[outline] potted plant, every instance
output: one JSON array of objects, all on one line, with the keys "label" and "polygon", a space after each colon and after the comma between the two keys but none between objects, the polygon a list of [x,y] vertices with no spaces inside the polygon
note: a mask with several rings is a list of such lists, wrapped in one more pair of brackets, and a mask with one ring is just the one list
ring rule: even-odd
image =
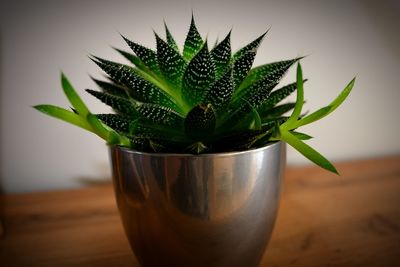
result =
[{"label": "potted plant", "polygon": [[[270,237],[276,214],[282,175],[285,164],[286,142],[310,160],[329,171],[337,173],[335,167],[323,156],[303,141],[312,137],[298,131],[301,126],[315,122],[335,110],[349,94],[354,84],[354,78],[331,104],[307,115],[302,114],[304,79],[298,58],[271,63],[252,68],[257,49],[267,32],[233,54],[231,50],[230,33],[210,49],[207,41],[200,36],[193,18],[181,52],[166,25],[166,41],[155,34],[157,49],[153,51],[122,36],[135,54],[116,49],[134,65],[124,65],[93,56],[89,57],[109,76],[107,81],[93,79],[102,91],[86,90],[91,94],[113,108],[114,114],[92,114],[63,74],[61,80],[63,89],[72,106],[71,111],[52,105],[35,105],[37,110],[95,133],[107,142],[110,151],[115,193],[123,224],[133,250],[142,266],[147,267],[173,266],[254,267],[258,265]],[[297,62],[297,77],[294,83],[275,89],[283,75]],[[297,90],[297,101],[280,104],[288,95]],[[291,110],[291,116],[285,116]]]}]

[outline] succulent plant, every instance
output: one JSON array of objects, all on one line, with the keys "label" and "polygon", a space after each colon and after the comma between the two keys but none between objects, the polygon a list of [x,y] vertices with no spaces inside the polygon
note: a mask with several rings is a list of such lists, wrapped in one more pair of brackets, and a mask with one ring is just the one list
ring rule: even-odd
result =
[{"label": "succulent plant", "polygon": [[[258,48],[267,32],[234,53],[231,52],[231,32],[220,42],[209,48],[208,39],[204,40],[199,33],[192,15],[190,27],[181,53],[166,24],[166,41],[155,32],[156,51],[149,49],[122,36],[133,53],[115,49],[133,64],[129,65],[117,63],[94,56],[89,56],[107,75],[107,80],[92,79],[101,90],[97,91],[89,89],[85,90],[115,110],[114,114],[94,114],[90,112],[63,73],[61,80],[64,91],[73,106],[72,111],[50,105],[39,105],[34,107],[42,112],[88,130],[106,140],[109,145],[118,145],[146,152],[165,152],[198,154],[245,150],[266,145],[270,142],[282,140],[292,146],[309,159],[329,171],[337,172],[334,166],[318,152],[303,142],[312,137],[297,131],[298,127],[314,122],[327,115],[337,108],[349,94],[354,84],[354,78],[331,104],[308,115],[301,114],[303,102],[303,78],[299,58],[295,58],[252,67]],[[291,66],[297,63],[297,73],[296,82],[275,89],[282,78]],[[282,103],[281,101],[297,90],[296,102]],[[290,116],[284,115],[293,109]]]}]

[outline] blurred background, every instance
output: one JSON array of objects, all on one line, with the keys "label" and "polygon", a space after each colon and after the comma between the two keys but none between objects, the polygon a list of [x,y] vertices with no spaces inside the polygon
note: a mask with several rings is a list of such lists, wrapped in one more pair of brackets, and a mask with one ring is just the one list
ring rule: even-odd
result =
[{"label": "blurred background", "polygon": [[[212,42],[218,37],[223,38],[232,27],[233,50],[237,49],[253,40],[271,26],[270,31],[259,49],[254,66],[273,61],[308,55],[302,62],[304,75],[310,80],[305,85],[306,110],[312,111],[330,102],[353,77],[357,76],[356,86],[349,98],[334,114],[311,126],[305,127],[302,131],[316,137],[308,143],[334,162],[399,154],[400,150],[399,133],[400,63],[400,0],[370,0],[324,1],[295,0],[199,1],[125,0],[121,1],[91,0],[32,0],[1,1],[0,9],[0,186],[2,191],[8,193],[36,191],[81,187],[91,183],[107,181],[110,176],[107,148],[102,140],[88,132],[41,114],[33,109],[33,105],[47,103],[68,107],[68,103],[62,92],[60,84],[60,71],[65,72],[94,113],[109,111],[105,106],[84,92],[87,87],[96,89],[88,74],[102,78],[102,72],[86,57],[90,53],[121,62],[127,62],[110,47],[129,49],[119,37],[119,32],[151,48],[156,48],[152,29],[162,34],[164,18],[180,46],[184,42],[193,10],[200,33]],[[289,147],[288,164],[310,164],[300,155]],[[295,80],[294,67],[286,76],[282,84],[288,83]]]}]

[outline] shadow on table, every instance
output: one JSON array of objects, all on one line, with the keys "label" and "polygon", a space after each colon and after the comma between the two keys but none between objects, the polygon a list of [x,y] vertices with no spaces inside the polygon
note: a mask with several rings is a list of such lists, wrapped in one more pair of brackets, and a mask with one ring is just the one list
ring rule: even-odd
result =
[{"label": "shadow on table", "polygon": [[111,185],[112,183],[111,177],[107,176],[101,177],[93,177],[83,176],[75,179],[75,181],[82,185],[83,186],[98,186],[107,185]]},{"label": "shadow on table", "polygon": [[108,162],[104,161],[100,161],[95,163],[94,170],[96,170],[96,172],[91,175],[79,176],[74,178],[74,182],[84,187],[97,186],[106,185],[110,185],[112,182],[111,174],[110,165]]}]

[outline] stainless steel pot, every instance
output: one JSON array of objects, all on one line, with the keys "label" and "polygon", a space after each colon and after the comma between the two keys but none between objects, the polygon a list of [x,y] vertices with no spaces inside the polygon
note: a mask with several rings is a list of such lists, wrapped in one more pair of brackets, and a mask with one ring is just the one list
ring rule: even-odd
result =
[{"label": "stainless steel pot", "polygon": [[264,147],[242,152],[206,154],[199,155],[144,153],[118,147],[110,147],[115,192],[118,206],[124,227],[132,248],[142,267],[254,267],[258,266],[270,238],[276,216],[283,172],[286,160],[286,148],[284,142],[277,142]]}]

